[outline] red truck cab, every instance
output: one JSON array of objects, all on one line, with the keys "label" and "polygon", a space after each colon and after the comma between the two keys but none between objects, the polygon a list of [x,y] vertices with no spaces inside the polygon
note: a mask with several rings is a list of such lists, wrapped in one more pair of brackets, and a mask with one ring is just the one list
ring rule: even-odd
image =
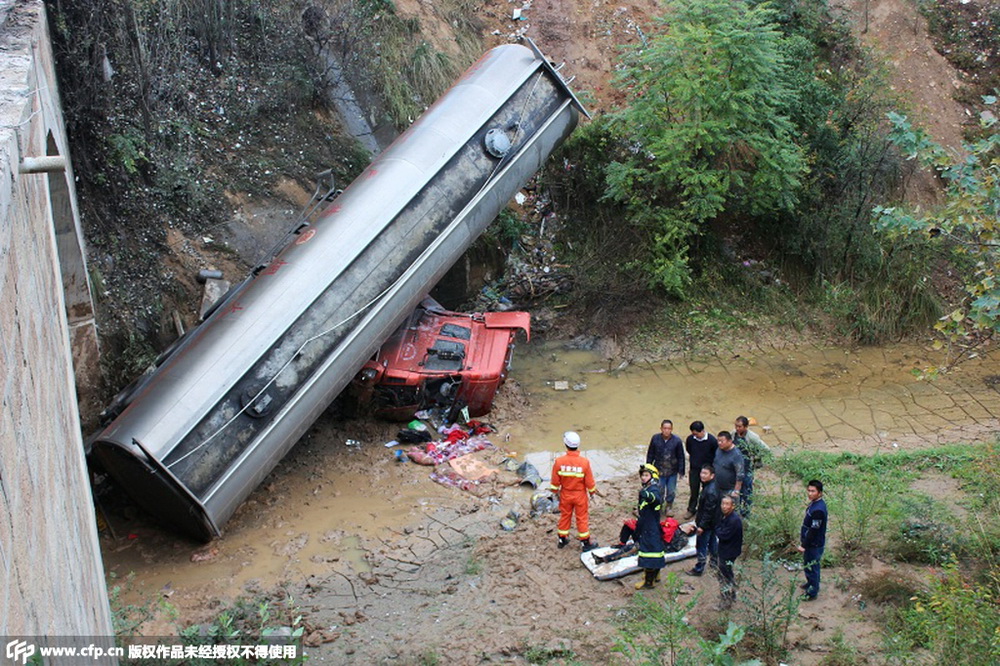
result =
[{"label": "red truck cab", "polygon": [[470,418],[489,413],[497,391],[507,378],[516,334],[521,329],[530,339],[530,314],[526,312],[459,313],[446,310],[429,296],[388,339],[354,379],[355,390],[362,401],[368,401],[377,416],[393,420],[409,420],[417,410],[439,407],[467,406]]}]

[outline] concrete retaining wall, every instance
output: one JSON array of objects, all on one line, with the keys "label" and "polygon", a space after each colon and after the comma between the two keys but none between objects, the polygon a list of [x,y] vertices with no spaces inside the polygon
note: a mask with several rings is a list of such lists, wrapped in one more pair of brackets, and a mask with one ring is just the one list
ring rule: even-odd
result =
[{"label": "concrete retaining wall", "polygon": [[[73,348],[91,365],[80,376],[94,377],[98,350],[69,160],[42,0],[0,0],[0,399],[0,636],[35,635],[62,636],[109,636],[112,632],[94,513],[83,453],[74,376]],[[65,168],[31,173],[22,173],[26,158],[62,155]]]}]

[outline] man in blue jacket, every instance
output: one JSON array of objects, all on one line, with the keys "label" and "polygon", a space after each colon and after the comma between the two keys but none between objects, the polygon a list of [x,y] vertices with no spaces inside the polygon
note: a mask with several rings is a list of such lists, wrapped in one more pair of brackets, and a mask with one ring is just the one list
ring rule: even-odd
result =
[{"label": "man in blue jacket", "polygon": [[672,433],[673,424],[671,420],[666,419],[661,422],[661,431],[652,437],[647,452],[646,463],[655,465],[659,474],[659,482],[663,504],[663,513],[669,516],[674,515],[672,506],[675,498],[677,479],[685,475],[685,457],[683,441],[676,435]]},{"label": "man in blue jacket", "polygon": [[810,601],[815,599],[820,589],[820,563],[823,556],[828,519],[828,512],[823,496],[823,482],[814,479],[809,481],[807,485],[807,492],[810,504],[807,508],[801,529],[799,552],[803,553],[804,570],[807,582],[801,586],[805,591],[803,600]]}]

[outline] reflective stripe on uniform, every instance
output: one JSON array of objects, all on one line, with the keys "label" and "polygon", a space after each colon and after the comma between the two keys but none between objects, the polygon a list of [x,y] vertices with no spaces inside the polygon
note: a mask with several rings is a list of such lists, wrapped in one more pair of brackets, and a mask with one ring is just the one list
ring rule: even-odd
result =
[{"label": "reflective stripe on uniform", "polygon": [[641,511],[644,508],[648,506],[653,506],[654,510],[659,511],[661,507],[658,504],[654,506],[652,502],[647,502],[644,500],[639,503],[638,509]]},{"label": "reflective stripe on uniform", "polygon": [[638,558],[661,558],[665,557],[665,551],[655,552],[648,552],[638,551]]},{"label": "reflective stripe on uniform", "polygon": [[585,533],[579,533],[578,538],[581,540],[588,540],[589,538],[589,531]]},{"label": "reflective stripe on uniform", "polygon": [[570,472],[561,470],[557,473],[561,476],[584,478],[584,473],[580,472],[579,473],[575,472]]},{"label": "reflective stripe on uniform", "polygon": [[559,536],[563,537],[568,536],[570,531],[568,530],[558,530],[557,532]]}]

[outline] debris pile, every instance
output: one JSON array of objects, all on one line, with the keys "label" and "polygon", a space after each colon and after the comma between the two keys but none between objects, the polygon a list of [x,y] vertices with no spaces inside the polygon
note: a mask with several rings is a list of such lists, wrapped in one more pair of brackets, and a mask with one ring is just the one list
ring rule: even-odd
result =
[{"label": "debris pile", "polygon": [[543,302],[553,296],[567,292],[572,288],[573,277],[567,270],[570,266],[558,262],[555,250],[555,240],[562,224],[557,214],[552,208],[552,200],[547,190],[539,188],[533,179],[515,198],[520,210],[516,213],[530,231],[520,235],[508,259],[505,277],[483,288],[476,302],[476,309],[491,310],[506,310],[529,303]]}]

